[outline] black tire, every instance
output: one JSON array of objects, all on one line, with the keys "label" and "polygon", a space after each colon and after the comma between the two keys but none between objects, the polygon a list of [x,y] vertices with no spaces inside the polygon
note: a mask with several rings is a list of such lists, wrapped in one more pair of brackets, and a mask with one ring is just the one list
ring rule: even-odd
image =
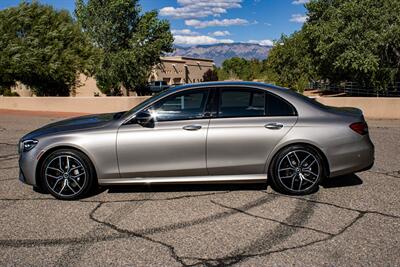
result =
[{"label": "black tire", "polygon": [[96,180],[94,168],[89,158],[81,152],[73,149],[61,149],[53,152],[46,157],[41,167],[40,174],[40,180],[43,187],[44,188],[57,199],[66,200],[71,200],[83,198],[85,196],[93,189]]},{"label": "black tire", "polygon": [[272,162],[269,172],[270,180],[274,189],[282,193],[292,195],[306,195],[317,191],[318,189],[324,174],[324,164],[321,155],[312,147],[304,145],[294,145],[283,149],[277,153]]}]

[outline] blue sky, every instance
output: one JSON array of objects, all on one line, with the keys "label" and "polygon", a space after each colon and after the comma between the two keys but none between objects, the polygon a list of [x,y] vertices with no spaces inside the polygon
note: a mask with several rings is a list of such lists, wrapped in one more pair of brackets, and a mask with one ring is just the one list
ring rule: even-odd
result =
[{"label": "blue sky", "polygon": [[[212,44],[216,43],[249,42],[258,43],[264,45],[270,45],[272,41],[278,39],[282,33],[289,34],[300,29],[306,18],[304,4],[307,0],[141,0],[140,3],[145,11],[155,9],[159,11],[160,17],[169,20],[175,37],[175,43],[180,45]],[[40,0],[39,2],[50,4],[54,6],[58,9],[67,9],[73,12],[74,8],[74,0]],[[16,5],[22,1],[18,0],[0,0],[0,9]]]}]

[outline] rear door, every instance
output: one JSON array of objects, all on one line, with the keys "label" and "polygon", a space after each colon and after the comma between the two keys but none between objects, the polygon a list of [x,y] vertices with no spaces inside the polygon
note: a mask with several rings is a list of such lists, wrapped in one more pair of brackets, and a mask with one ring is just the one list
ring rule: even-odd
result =
[{"label": "rear door", "polygon": [[261,174],[265,172],[265,164],[268,156],[275,146],[288,132],[293,127],[297,120],[296,111],[293,106],[284,100],[277,96],[264,90],[260,89],[245,87],[230,87],[228,88],[220,88],[214,106],[213,117],[210,122],[207,138],[207,168],[210,175]]}]

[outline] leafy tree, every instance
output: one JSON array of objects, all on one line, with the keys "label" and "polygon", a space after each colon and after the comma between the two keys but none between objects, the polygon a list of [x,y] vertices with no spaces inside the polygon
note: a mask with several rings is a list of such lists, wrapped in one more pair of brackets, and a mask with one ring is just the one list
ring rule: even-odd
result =
[{"label": "leafy tree", "polygon": [[309,48],[303,32],[300,31],[295,33],[288,37],[284,35],[277,41],[275,45],[270,51],[266,64],[265,68],[268,72],[268,77],[278,85],[291,88],[302,92],[307,86],[310,80],[316,79],[317,75],[313,66],[309,52],[308,53]]},{"label": "leafy tree", "polygon": [[67,10],[57,11],[50,6],[32,2],[23,2],[16,7],[8,8],[0,11],[0,86],[8,88],[18,81],[29,86],[37,96],[68,96],[70,92],[77,84],[78,73],[87,71],[90,67],[90,61],[93,55],[92,45],[87,41],[78,24],[74,22]]},{"label": "leafy tree", "polygon": [[218,81],[218,74],[217,69],[213,68],[215,69],[210,69],[204,73],[203,77],[203,81],[206,82],[214,81]]},{"label": "leafy tree", "polygon": [[233,79],[250,80],[250,79],[252,75],[250,67],[250,63],[247,59],[237,57],[233,57],[224,61],[222,64],[221,77],[223,77],[223,79]]},{"label": "leafy tree", "polygon": [[138,85],[142,85],[147,79],[153,66],[160,62],[160,56],[172,51],[173,37],[170,31],[170,26],[167,21],[158,19],[158,15],[156,11],[147,12],[142,14],[140,5],[138,0],[76,0],[76,15],[85,32],[90,36],[93,42],[101,51],[96,69],[96,77],[98,85],[104,93],[109,94],[116,95],[120,94],[122,88],[126,89],[126,95],[131,90],[135,89]]},{"label": "leafy tree", "polygon": [[313,64],[316,66],[319,74],[333,82],[346,80],[357,81],[363,84],[371,84],[378,88],[384,88],[395,80],[399,81],[400,51],[400,0],[315,0],[307,4],[309,19],[302,30],[307,41]]}]

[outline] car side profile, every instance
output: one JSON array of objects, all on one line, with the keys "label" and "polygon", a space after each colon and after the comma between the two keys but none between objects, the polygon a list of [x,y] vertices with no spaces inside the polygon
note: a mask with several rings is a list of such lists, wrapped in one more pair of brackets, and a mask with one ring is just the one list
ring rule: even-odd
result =
[{"label": "car side profile", "polygon": [[374,162],[374,147],[369,137],[368,127],[360,110],[352,108],[337,108],[325,106],[291,90],[261,83],[245,82],[212,82],[174,87],[148,99],[129,111],[110,114],[91,115],[65,120],[47,125],[24,136],[19,143],[20,161],[20,180],[30,185],[46,190],[58,199],[76,199],[84,196],[97,185],[153,183],[255,183],[270,181],[279,192],[290,194],[308,194],[317,190],[322,179],[353,173],[370,168]]}]

